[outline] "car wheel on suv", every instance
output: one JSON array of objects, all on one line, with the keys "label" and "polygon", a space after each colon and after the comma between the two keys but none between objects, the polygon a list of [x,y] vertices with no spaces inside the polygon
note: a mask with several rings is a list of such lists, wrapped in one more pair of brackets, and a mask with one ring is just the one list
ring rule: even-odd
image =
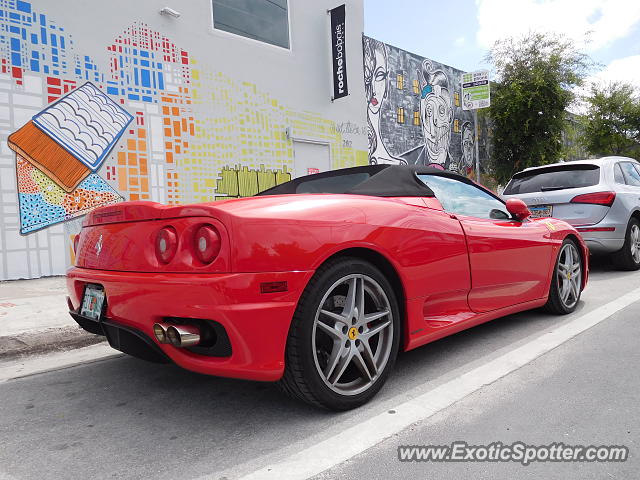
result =
[{"label": "car wheel on suv", "polygon": [[624,245],[621,250],[612,254],[612,260],[615,266],[622,270],[636,270],[640,269],[640,222],[634,217],[632,217],[627,226]]}]

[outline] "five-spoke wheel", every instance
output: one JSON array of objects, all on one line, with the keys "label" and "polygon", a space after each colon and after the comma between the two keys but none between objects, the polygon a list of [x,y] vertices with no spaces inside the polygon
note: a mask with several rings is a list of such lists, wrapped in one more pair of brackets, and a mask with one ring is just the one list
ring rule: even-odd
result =
[{"label": "five-spoke wheel", "polygon": [[362,392],[377,380],[380,371],[384,370],[392,347],[393,331],[393,316],[388,298],[382,287],[370,276],[363,274],[350,274],[339,279],[328,289],[318,307],[315,318],[312,341],[315,363],[318,372],[328,387],[339,394],[352,395]]},{"label": "five-spoke wheel", "polygon": [[399,346],[400,315],[394,290],[386,276],[372,264],[359,258],[344,257],[327,262],[318,270],[303,293],[292,323],[287,344],[285,373],[280,383],[284,390],[312,404],[338,410],[343,410],[356,407],[368,401],[382,386],[395,360]]},{"label": "five-spoke wheel", "polygon": [[553,313],[564,314],[574,311],[580,299],[582,286],[582,259],[576,243],[570,239],[565,239],[561,247],[557,258],[554,272],[550,287],[549,295],[546,308]]}]

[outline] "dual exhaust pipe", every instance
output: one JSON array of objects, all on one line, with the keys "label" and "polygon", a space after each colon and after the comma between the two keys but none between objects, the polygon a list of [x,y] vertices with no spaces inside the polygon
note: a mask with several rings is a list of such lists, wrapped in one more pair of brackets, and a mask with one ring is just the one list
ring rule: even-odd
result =
[{"label": "dual exhaust pipe", "polygon": [[162,344],[170,344],[177,348],[181,348],[195,346],[199,344],[201,337],[199,328],[192,325],[173,325],[165,323],[155,323],[153,327],[154,334],[158,342]]}]

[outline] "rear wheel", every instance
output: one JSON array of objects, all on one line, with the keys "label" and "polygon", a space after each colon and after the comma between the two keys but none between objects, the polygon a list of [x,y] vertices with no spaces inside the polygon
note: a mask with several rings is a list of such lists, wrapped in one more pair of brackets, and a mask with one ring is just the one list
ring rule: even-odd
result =
[{"label": "rear wheel", "polygon": [[364,404],[379,391],[393,366],[399,348],[400,330],[399,310],[393,289],[383,274],[372,264],[357,258],[343,258],[328,262],[318,270],[303,293],[294,317],[287,342],[285,373],[279,384],[286,392],[313,405],[335,410],[347,410]]},{"label": "rear wheel", "polygon": [[625,236],[625,241],[621,250],[612,254],[612,262],[618,269],[631,271],[640,269],[640,222],[635,218],[631,218],[628,224]]},{"label": "rear wheel", "polygon": [[558,314],[567,314],[573,312],[576,308],[581,295],[582,279],[582,260],[575,242],[570,239],[565,239],[558,255],[551,282],[549,294],[545,309],[551,313]]}]

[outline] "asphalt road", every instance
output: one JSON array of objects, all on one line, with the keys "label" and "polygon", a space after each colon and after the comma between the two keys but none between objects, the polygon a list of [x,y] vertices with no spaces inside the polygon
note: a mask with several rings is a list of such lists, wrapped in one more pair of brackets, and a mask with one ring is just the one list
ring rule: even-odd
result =
[{"label": "asphalt road", "polygon": [[[320,411],[283,396],[273,385],[207,377],[187,372],[173,366],[159,366],[127,357],[119,357],[0,383],[0,478],[31,479],[120,478],[160,479],[237,478],[278,462],[327,440],[431,389],[441,386],[515,348],[533,341],[543,333],[570,322],[640,286],[640,272],[617,272],[604,262],[597,262],[577,312],[567,317],[555,317],[536,311],[505,317],[402,355],[389,382],[374,401],[356,411],[338,414]],[[638,349],[640,301],[629,306],[521,368],[367,450],[319,475],[317,478],[637,478],[640,431],[640,355]],[[473,444],[519,440],[540,445],[560,441],[569,444],[627,444],[632,456],[626,463],[537,464],[533,465],[478,463],[407,464],[396,461],[398,444],[444,444],[461,439]]]}]

